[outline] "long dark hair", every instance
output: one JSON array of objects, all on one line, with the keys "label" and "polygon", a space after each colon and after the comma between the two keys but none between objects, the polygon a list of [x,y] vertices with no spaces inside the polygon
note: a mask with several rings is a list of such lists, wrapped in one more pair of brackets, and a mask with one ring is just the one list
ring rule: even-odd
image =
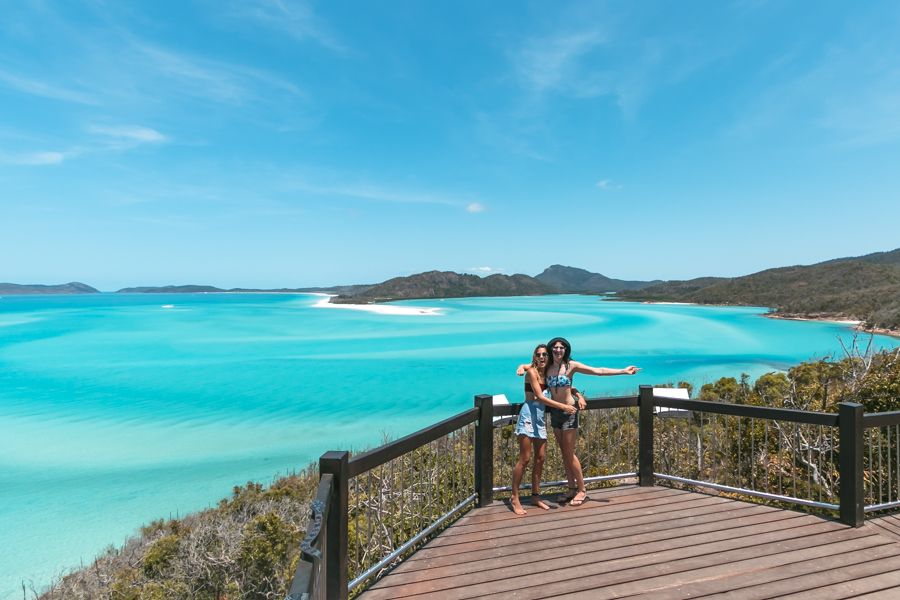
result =
[{"label": "long dark hair", "polygon": [[551,367],[554,363],[554,357],[552,349],[555,344],[560,343],[564,345],[565,349],[564,355],[561,363],[568,363],[571,358],[571,344],[565,338],[559,337],[555,337],[549,341],[546,345],[548,349],[548,357],[547,368]]}]

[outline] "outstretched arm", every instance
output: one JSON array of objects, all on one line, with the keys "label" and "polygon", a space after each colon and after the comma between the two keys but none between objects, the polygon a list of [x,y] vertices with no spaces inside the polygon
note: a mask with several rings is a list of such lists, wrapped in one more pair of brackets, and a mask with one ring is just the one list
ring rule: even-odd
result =
[{"label": "outstretched arm", "polygon": [[591,375],[603,376],[620,375],[635,375],[640,369],[634,366],[629,366],[622,369],[614,369],[602,367],[592,367],[576,361],[571,362],[570,372],[575,373],[581,373]]},{"label": "outstretched arm", "polygon": [[526,371],[531,367],[531,364],[520,364],[517,368],[516,375],[521,376],[525,375]]}]

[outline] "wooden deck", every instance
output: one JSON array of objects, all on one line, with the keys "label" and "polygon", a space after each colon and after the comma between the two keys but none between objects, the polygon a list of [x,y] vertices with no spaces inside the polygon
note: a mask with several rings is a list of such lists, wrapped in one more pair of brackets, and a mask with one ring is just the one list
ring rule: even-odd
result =
[{"label": "wooden deck", "polygon": [[660,487],[644,488],[629,485],[590,492],[591,500],[579,507],[556,507],[547,512],[529,506],[525,517],[514,516],[505,502],[471,511],[363,594],[363,600],[411,598],[568,598],[589,599],[638,597],[662,600],[693,598],[814,598],[818,600],[845,598],[900,599],[900,518],[887,517],[869,522],[858,530],[820,517],[717,497]]}]

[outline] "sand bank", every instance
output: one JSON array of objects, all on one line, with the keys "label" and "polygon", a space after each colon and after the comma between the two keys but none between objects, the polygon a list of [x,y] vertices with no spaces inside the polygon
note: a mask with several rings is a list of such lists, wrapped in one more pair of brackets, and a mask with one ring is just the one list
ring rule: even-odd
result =
[{"label": "sand bank", "polygon": [[319,308],[332,308],[367,311],[378,314],[388,315],[421,316],[439,316],[442,314],[439,308],[404,306],[400,306],[384,304],[336,304],[329,302],[332,295],[321,293],[313,293],[309,295],[322,296],[322,298],[312,306]]}]

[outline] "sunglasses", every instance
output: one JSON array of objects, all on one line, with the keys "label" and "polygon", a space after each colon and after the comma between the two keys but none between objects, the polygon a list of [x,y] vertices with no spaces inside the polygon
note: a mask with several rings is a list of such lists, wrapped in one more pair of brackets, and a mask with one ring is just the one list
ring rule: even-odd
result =
[{"label": "sunglasses", "polygon": [[567,349],[564,347],[553,347],[552,350],[554,351],[563,352]]},{"label": "sunglasses", "polygon": [[535,356],[540,358],[541,357],[547,357],[549,353],[545,352],[537,352],[539,353],[535,353]]}]

